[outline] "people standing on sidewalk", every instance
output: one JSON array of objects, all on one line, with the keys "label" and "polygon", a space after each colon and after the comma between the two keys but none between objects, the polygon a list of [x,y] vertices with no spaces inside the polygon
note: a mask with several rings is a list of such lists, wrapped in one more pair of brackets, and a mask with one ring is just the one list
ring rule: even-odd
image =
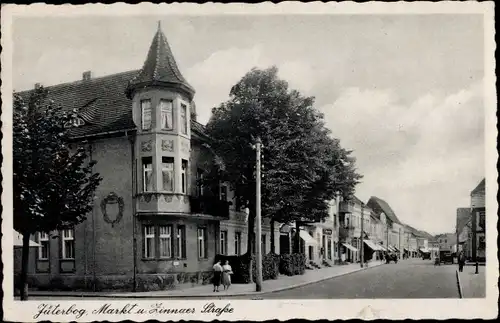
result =
[{"label": "people standing on sidewalk", "polygon": [[224,290],[226,290],[230,287],[231,283],[231,274],[233,274],[231,266],[230,267],[229,262],[227,259],[225,263],[222,267],[223,271],[222,276],[222,283],[224,287]]},{"label": "people standing on sidewalk", "polygon": [[461,251],[460,252],[458,257],[459,271],[459,272],[463,272],[463,268],[465,264],[465,254],[463,250]]},{"label": "people standing on sidewalk", "polygon": [[220,260],[219,260],[214,264],[213,269],[214,272],[213,279],[214,292],[219,292],[219,287],[221,283],[221,277],[223,270]]}]

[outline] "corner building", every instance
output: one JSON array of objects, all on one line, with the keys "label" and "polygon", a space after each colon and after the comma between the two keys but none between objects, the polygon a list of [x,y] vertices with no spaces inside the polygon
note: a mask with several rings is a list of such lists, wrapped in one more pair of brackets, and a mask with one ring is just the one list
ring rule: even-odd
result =
[{"label": "corner building", "polygon": [[[212,166],[213,155],[208,145],[209,139],[204,130],[204,126],[196,121],[195,91],[181,74],[165,36],[158,26],[142,69],[93,79],[90,72],[85,72],[81,81],[47,87],[50,99],[68,109],[76,109],[78,117],[69,127],[75,142],[88,146],[90,159],[98,161],[95,170],[104,178],[97,190],[93,212],[87,216],[87,220],[74,228],[48,234],[40,233],[32,238],[41,245],[33,250],[30,259],[29,279],[32,287],[62,287],[70,289],[133,289],[134,283],[138,290],[153,290],[173,288],[179,284],[200,284],[209,282],[215,254],[240,255],[247,251],[247,220],[245,212],[236,208],[228,183],[219,183],[207,188],[200,184],[205,172]],[[272,233],[267,219],[263,219],[262,236],[264,253],[270,252],[270,236],[275,235],[276,250],[279,250],[279,224]],[[19,93],[27,95],[30,91]]]}]

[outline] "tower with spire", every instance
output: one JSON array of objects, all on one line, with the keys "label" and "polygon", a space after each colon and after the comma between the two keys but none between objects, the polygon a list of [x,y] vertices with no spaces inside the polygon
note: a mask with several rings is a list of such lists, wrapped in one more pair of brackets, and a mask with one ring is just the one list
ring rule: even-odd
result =
[{"label": "tower with spire", "polygon": [[188,188],[187,173],[189,169],[191,133],[191,110],[194,106],[193,99],[195,92],[193,88],[185,79],[179,69],[167,39],[161,28],[160,22],[158,22],[158,28],[153,38],[145,61],[141,70],[130,80],[126,89],[126,96],[132,100],[132,110],[133,120],[137,127],[136,154],[138,169],[137,179],[140,183],[138,193],[153,192],[158,192],[180,194],[188,194]]}]

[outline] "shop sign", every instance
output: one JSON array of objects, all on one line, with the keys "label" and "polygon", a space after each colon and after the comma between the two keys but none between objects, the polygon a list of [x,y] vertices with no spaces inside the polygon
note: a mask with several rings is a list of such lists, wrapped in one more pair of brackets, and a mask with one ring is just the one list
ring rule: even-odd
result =
[{"label": "shop sign", "polygon": [[323,234],[326,235],[332,235],[333,232],[332,229],[323,229]]}]

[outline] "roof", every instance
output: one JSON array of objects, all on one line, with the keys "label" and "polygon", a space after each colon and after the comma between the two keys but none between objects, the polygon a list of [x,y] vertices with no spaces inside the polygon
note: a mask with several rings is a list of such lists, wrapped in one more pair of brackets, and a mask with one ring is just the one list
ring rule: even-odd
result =
[{"label": "roof", "polygon": [[456,231],[459,235],[470,220],[471,221],[472,216],[470,210],[470,208],[457,208],[456,225]]},{"label": "roof", "polygon": [[150,85],[167,86],[172,86],[184,91],[189,97],[191,101],[195,92],[193,88],[186,80],[181,73],[178,67],[173,54],[166,37],[161,29],[160,23],[158,23],[158,29],[153,39],[148,52],[147,57],[142,68],[136,76],[130,80],[130,84],[127,88],[127,95],[130,97],[133,90],[138,87],[142,87]]},{"label": "roof", "polygon": [[367,204],[374,212],[378,215],[383,212],[393,223],[396,223],[401,224],[395,213],[389,205],[388,203],[378,197],[372,196],[369,200]]},{"label": "roof", "polygon": [[[126,92],[130,94],[130,90],[137,85],[145,86],[150,83],[155,86],[155,81],[166,84],[174,85],[188,93],[194,94],[194,91],[181,75],[165,36],[159,27],[153,40],[146,60],[142,69],[129,71],[96,78],[91,78],[78,81],[45,87],[48,92],[48,98],[68,111],[76,109],[78,115],[84,121],[84,125],[68,129],[74,138],[108,134],[114,132],[137,130],[132,117],[132,101],[127,97]],[[204,126],[192,118],[191,123],[192,133],[204,139],[208,139]],[[34,89],[16,93],[27,99]]]},{"label": "roof", "polygon": [[485,192],[485,179],[483,178],[481,182],[478,184],[474,190],[472,190],[471,195],[476,194],[484,194]]}]

